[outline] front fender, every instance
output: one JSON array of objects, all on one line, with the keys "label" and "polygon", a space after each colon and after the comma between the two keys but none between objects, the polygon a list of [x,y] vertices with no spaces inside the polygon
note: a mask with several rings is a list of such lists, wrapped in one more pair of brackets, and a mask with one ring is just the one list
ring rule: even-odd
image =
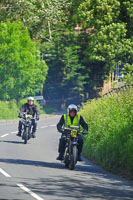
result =
[{"label": "front fender", "polygon": [[71,145],[78,145],[78,142],[76,141],[71,141]]}]

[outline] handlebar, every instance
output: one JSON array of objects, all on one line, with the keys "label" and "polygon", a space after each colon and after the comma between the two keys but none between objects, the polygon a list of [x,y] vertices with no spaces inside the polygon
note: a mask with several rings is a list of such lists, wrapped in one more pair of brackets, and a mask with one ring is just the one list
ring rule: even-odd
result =
[{"label": "handlebar", "polygon": [[65,127],[62,131],[62,133],[65,133],[65,129],[66,131],[77,130],[77,132],[83,134],[84,135],[88,135],[88,131],[87,130],[81,131],[79,127],[75,126],[70,126],[72,127]]},{"label": "handlebar", "polygon": [[18,117],[21,118],[26,119],[28,117],[31,119],[35,119],[31,114],[27,114],[26,112],[25,112],[21,114],[20,112]]}]

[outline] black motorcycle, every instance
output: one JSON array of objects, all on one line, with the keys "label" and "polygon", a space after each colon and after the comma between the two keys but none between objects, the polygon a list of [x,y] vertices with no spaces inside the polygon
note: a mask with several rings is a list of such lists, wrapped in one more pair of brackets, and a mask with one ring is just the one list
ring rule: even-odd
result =
[{"label": "black motorcycle", "polygon": [[33,116],[26,113],[25,112],[22,118],[22,139],[24,140],[24,144],[27,144],[27,142],[31,137],[32,126],[32,122]]},{"label": "black motorcycle", "polygon": [[78,147],[77,149],[78,143],[78,133],[83,133],[78,129],[80,128],[76,126],[72,126],[68,128],[66,128],[64,129],[64,133],[66,136],[66,143],[65,150],[64,159],[65,167],[67,167],[72,170],[75,169],[75,166],[77,162],[78,156]]}]

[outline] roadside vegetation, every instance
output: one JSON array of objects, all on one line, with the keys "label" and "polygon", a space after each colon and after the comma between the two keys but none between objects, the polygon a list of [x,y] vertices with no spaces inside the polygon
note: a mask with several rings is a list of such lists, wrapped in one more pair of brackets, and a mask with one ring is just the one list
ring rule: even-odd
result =
[{"label": "roadside vegetation", "polygon": [[[3,120],[14,119],[18,118],[18,111],[22,105],[23,104],[27,102],[27,100],[25,99],[23,99],[18,102],[14,101],[16,100],[9,101],[3,102],[5,101],[0,101],[0,120]],[[46,113],[43,109],[38,102],[35,102],[35,105],[36,103],[39,109],[40,114],[44,114]]]},{"label": "roadside vegetation", "polygon": [[95,99],[90,102],[85,103],[80,113],[83,115],[88,124],[89,128],[89,132],[88,136],[84,138],[84,148],[83,153],[85,157],[94,161],[109,170],[114,172],[118,174],[125,175],[126,177],[133,178],[133,88],[131,88],[127,91],[120,91],[117,95],[105,97],[99,99]]}]

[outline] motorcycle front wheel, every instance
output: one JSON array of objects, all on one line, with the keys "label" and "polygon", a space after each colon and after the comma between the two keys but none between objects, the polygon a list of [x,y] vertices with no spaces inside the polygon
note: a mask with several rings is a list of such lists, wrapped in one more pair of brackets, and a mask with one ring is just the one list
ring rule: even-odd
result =
[{"label": "motorcycle front wheel", "polygon": [[24,140],[24,144],[27,144],[28,137],[29,127],[26,127],[24,131],[24,137],[23,135]]},{"label": "motorcycle front wheel", "polygon": [[77,147],[75,144],[73,147],[72,145],[72,150],[70,158],[69,169],[73,170],[74,168],[75,170],[75,166],[77,161]]}]

